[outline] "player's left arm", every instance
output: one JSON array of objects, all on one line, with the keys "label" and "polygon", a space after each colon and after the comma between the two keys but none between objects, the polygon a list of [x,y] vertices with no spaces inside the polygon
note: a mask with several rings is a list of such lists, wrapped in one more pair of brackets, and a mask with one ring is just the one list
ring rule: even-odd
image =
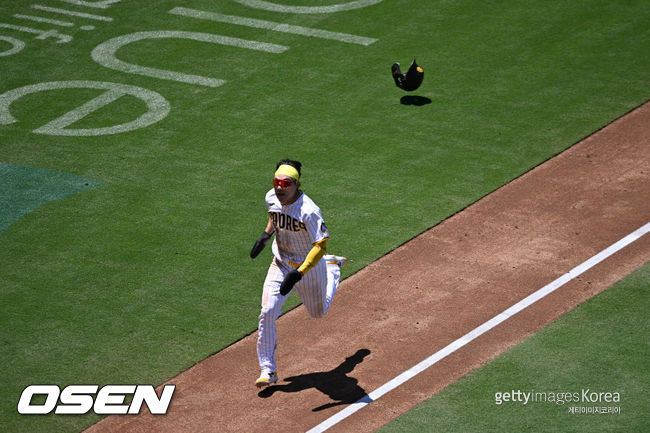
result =
[{"label": "player's left arm", "polygon": [[321,259],[325,255],[327,248],[327,241],[329,238],[329,232],[323,220],[320,209],[316,208],[313,212],[305,216],[304,221],[305,228],[309,233],[313,241],[312,248],[299,268],[298,271],[303,275],[314,267]]},{"label": "player's left arm", "polygon": [[303,275],[314,267],[321,259],[325,255],[327,248],[327,238],[320,241],[315,243],[314,243],[312,248],[301,265],[297,270]]}]

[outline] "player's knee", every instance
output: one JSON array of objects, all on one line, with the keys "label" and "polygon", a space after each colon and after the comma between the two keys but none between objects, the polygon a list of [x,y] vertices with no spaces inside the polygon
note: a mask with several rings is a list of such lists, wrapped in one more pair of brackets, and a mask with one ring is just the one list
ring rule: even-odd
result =
[{"label": "player's knee", "polygon": [[275,310],[274,306],[263,306],[260,313],[259,318],[260,321],[263,321],[276,319],[279,315]]},{"label": "player's knee", "polygon": [[259,317],[259,320],[262,321],[266,320],[269,315],[271,310],[268,308],[263,307],[261,310]]}]

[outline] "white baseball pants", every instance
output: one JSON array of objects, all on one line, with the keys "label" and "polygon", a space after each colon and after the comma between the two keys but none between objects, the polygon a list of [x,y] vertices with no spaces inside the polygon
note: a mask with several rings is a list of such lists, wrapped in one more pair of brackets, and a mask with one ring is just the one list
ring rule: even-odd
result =
[{"label": "white baseball pants", "polygon": [[[262,371],[276,371],[275,354],[278,340],[276,324],[276,320],[281,314],[283,306],[289,294],[283,297],[280,293],[280,286],[286,274],[295,268],[279,262],[274,257],[264,282],[261,313],[259,317],[257,351],[259,364]],[[322,258],[317,265],[305,274],[302,278],[294,287],[310,315],[315,318],[323,317],[329,309],[340,281],[340,267],[336,264],[327,264]]]}]

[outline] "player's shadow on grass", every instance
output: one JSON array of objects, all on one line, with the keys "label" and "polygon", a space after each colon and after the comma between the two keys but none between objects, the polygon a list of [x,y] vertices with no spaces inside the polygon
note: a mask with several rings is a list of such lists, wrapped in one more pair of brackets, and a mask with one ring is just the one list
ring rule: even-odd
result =
[{"label": "player's shadow on grass", "polygon": [[366,391],[358,385],[358,380],[347,375],[371,353],[369,349],[360,349],[353,355],[347,358],[337,367],[330,371],[318,372],[289,377],[283,380],[289,384],[269,386],[258,393],[259,397],[266,398],[270,397],[277,392],[286,392],[290,393],[299,392],[308,389],[315,388],[328,396],[334,401],[312,409],[312,411],[320,411],[334,406],[351,404],[356,402],[366,396]]},{"label": "player's shadow on grass", "polygon": [[414,95],[405,95],[407,96],[403,96],[400,100],[401,105],[407,105],[422,106],[428,104],[429,104],[433,101],[431,99],[426,97]]}]

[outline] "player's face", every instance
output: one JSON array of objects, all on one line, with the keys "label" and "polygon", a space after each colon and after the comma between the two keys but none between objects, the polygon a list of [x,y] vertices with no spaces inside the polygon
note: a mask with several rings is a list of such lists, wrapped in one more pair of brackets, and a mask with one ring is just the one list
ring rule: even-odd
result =
[{"label": "player's face", "polygon": [[294,201],[298,194],[298,186],[297,182],[293,179],[287,176],[281,175],[274,177],[273,182],[275,193],[282,205],[289,204]]}]

